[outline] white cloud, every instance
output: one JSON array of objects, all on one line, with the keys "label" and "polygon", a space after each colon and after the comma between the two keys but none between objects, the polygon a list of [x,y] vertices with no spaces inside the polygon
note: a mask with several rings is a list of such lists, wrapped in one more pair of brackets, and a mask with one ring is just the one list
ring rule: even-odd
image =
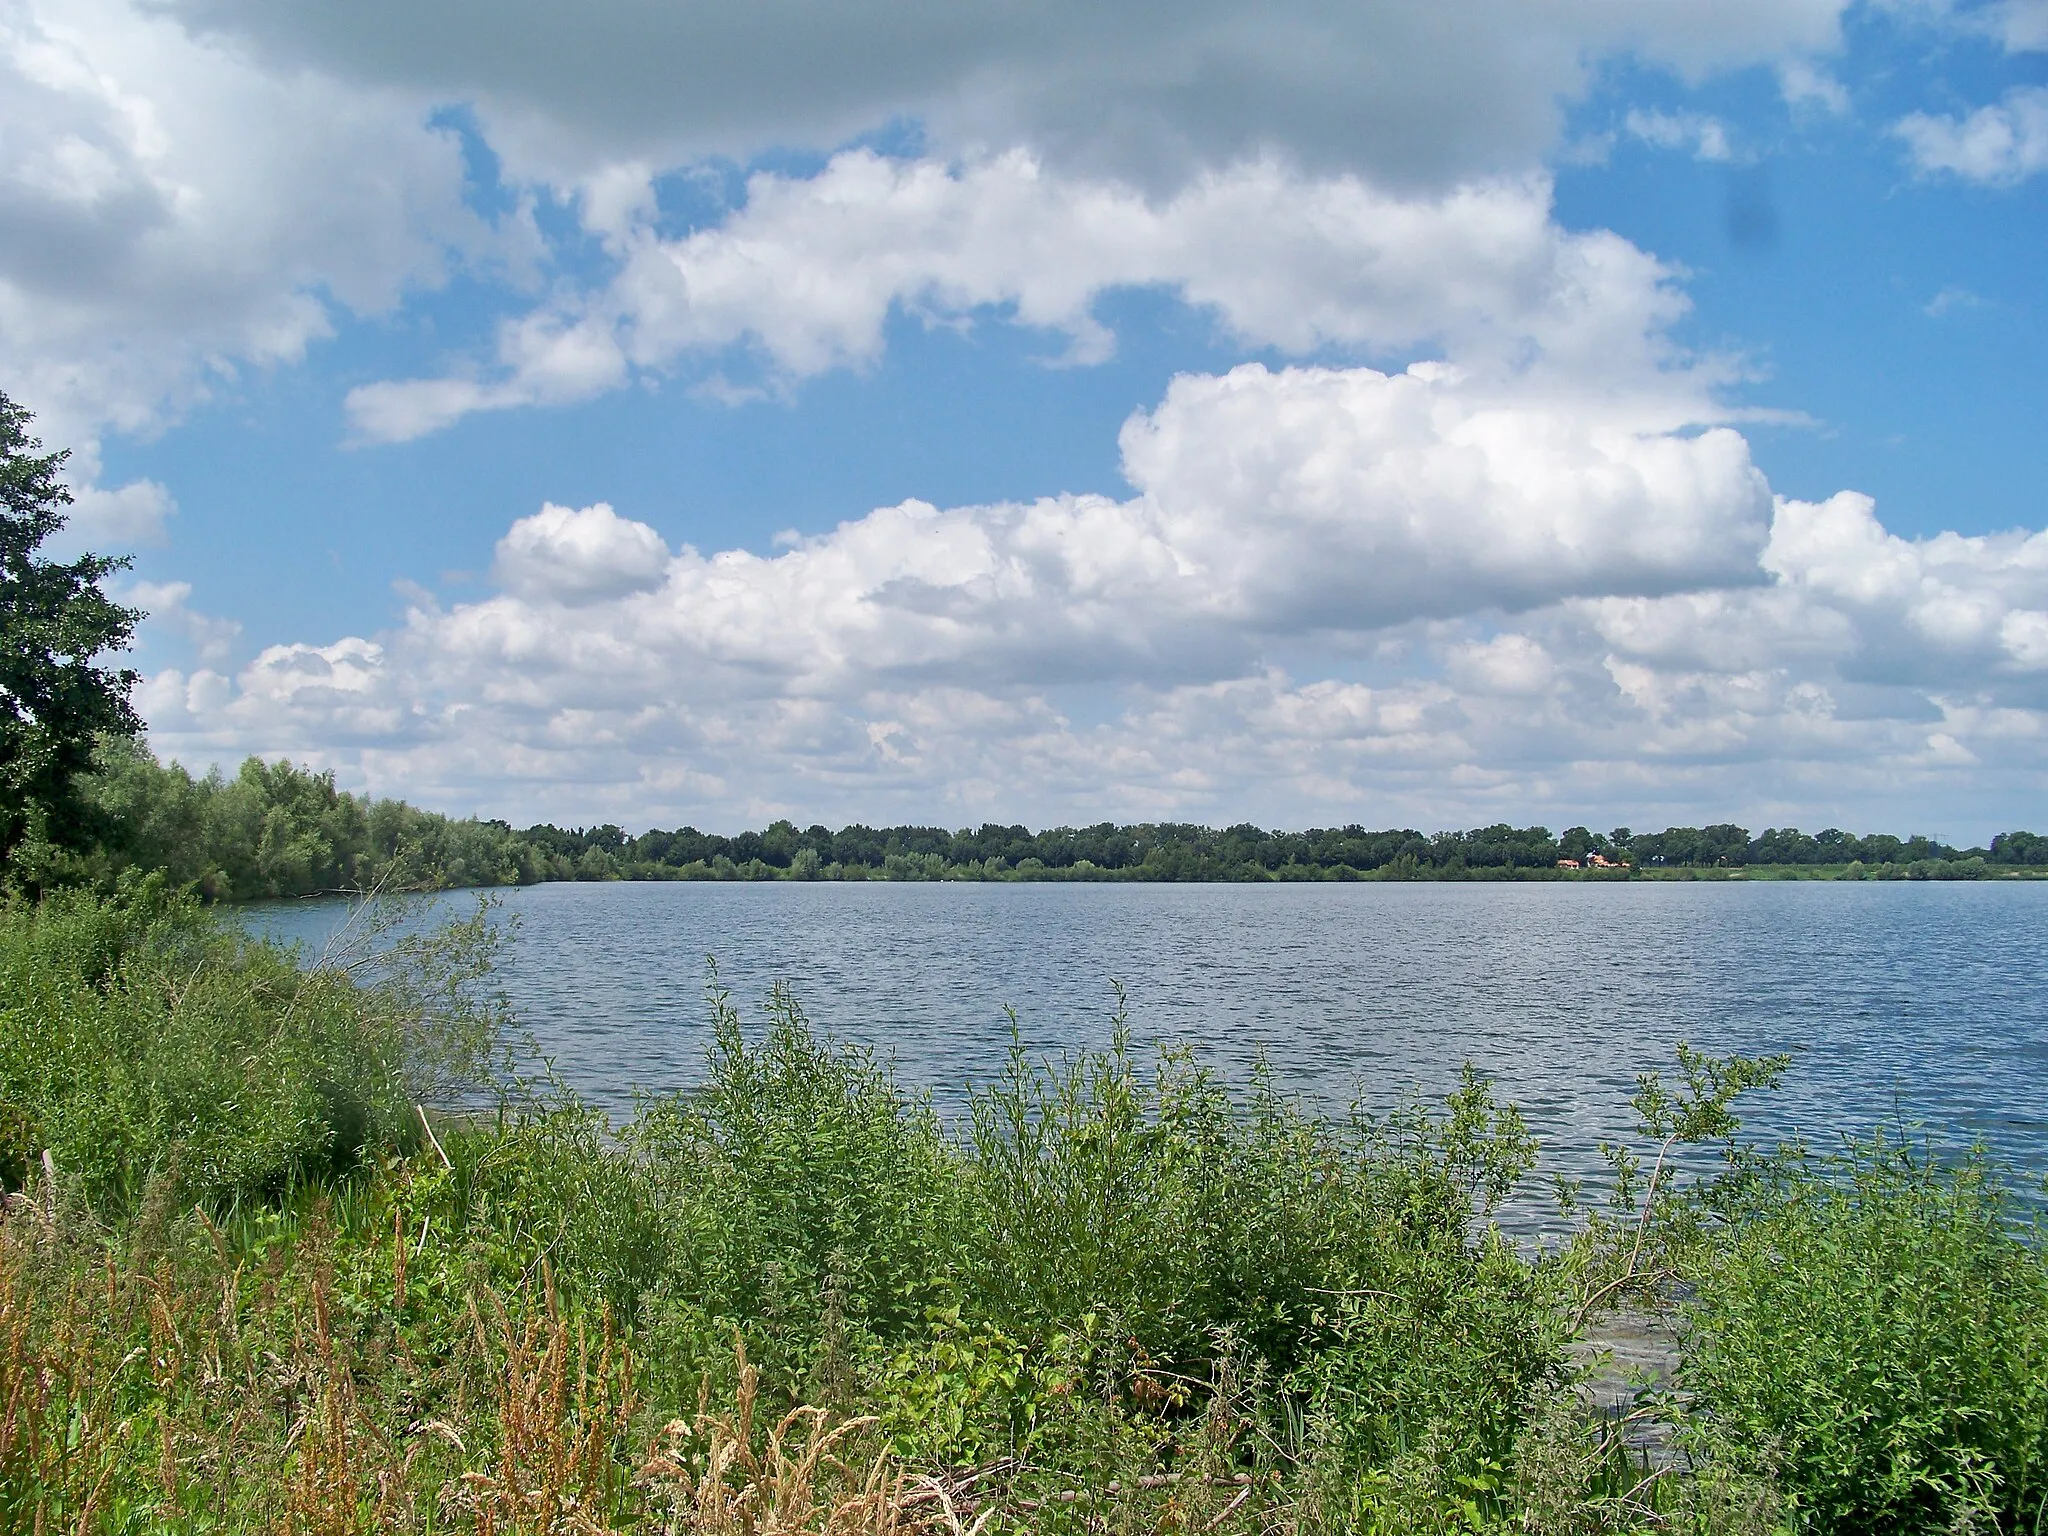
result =
[{"label": "white cloud", "polygon": [[455,249],[483,252],[494,238],[463,206],[463,159],[453,135],[429,128],[422,103],[381,90],[343,85],[310,69],[267,70],[221,40],[196,39],[159,10],[118,0],[0,0],[0,340],[7,393],[36,412],[45,441],[75,448],[80,520],[114,538],[155,538],[170,501],[148,482],[92,492],[102,432],[145,433],[251,370],[295,363],[332,328],[331,310],[386,311],[414,288],[439,282]]},{"label": "white cloud", "polygon": [[874,362],[892,309],[948,324],[990,312],[1062,335],[1071,360],[1098,360],[1114,346],[1092,306],[1110,288],[1160,286],[1212,314],[1232,338],[1297,354],[1333,347],[1375,354],[1439,345],[1468,368],[1542,367],[1619,387],[1655,386],[1659,366],[1674,361],[1662,335],[1687,305],[1662,264],[1612,233],[1567,234],[1550,219],[1550,184],[1537,176],[1489,181],[1426,197],[1394,196],[1348,176],[1310,180],[1267,160],[1204,175],[1170,198],[1155,201],[1122,184],[1055,174],[1023,150],[962,164],[892,160],[863,149],[838,155],[815,177],[761,173],[749,181],[745,206],[716,227],[665,240],[644,224],[610,232],[622,266],[608,287],[551,305],[503,327],[490,375],[382,383],[357,388],[348,401],[356,432],[367,440],[423,436],[471,411],[582,399],[623,385],[635,369],[661,371],[747,343],[784,379]]},{"label": "white cloud", "polygon": [[[1301,355],[1332,347],[1377,360],[1427,347],[1474,367],[1530,353],[1634,362],[1684,303],[1653,259],[1609,234],[1565,235],[1548,218],[1548,186],[1529,172],[1553,141],[1558,105],[1601,54],[1628,50],[1691,74],[1829,46],[1839,0],[1666,6],[1650,16],[1621,0],[1343,6],[1300,0],[1281,12],[1218,0],[1166,12],[1062,5],[1003,21],[883,5],[816,11],[793,2],[732,17],[623,0],[418,35],[415,7],[337,16],[320,7],[242,7],[231,0],[0,0],[0,337],[9,351],[8,389],[38,412],[49,440],[78,446],[84,486],[102,432],[149,433],[252,372],[296,363],[348,313],[386,313],[463,261],[533,280],[541,248],[532,203],[564,195],[619,268],[616,280],[507,322],[487,366],[358,388],[348,404],[359,441],[415,438],[478,410],[577,400],[744,345],[767,361],[769,385],[874,359],[892,307],[951,324],[988,310],[1063,335],[1072,361],[1101,357],[1114,344],[1091,310],[1108,288],[1159,284],[1210,310],[1232,337]],[[654,177],[709,150],[837,142],[899,112],[918,112],[943,154],[908,162],[844,153],[816,177],[761,175],[726,223],[677,241],[654,233]],[[465,206],[462,147],[431,115],[447,102],[474,102],[523,203],[490,228]],[[109,488],[108,527],[155,537],[146,507],[155,490]],[[705,387],[741,396],[758,387],[715,377]]]},{"label": "white cloud", "polygon": [[[235,670],[233,625],[192,611],[185,583],[133,589],[198,659],[150,678],[141,700],[165,746],[200,757],[256,749],[313,755],[378,790],[510,813],[750,820],[761,814],[1110,813],[1457,820],[1559,804],[1827,797],[2042,785],[2048,694],[2044,535],[1899,540],[1860,497],[1775,504],[1712,392],[1730,371],[1675,347],[1679,275],[1616,235],[1562,230],[1537,165],[1600,59],[1624,53],[1694,79],[1735,63],[1775,65],[1786,101],[1842,111],[1843,89],[1813,63],[1835,42],[1839,0],[1452,0],[970,8],[781,0],[724,9],[623,1],[330,7],[303,0],[0,0],[0,386],[38,411],[47,440],[79,446],[77,536],[100,545],[159,539],[173,503],[155,481],[99,488],[99,435],[150,432],[253,372],[296,364],[347,314],[389,313],[463,262],[535,268],[534,200],[566,199],[608,275],[552,291],[449,376],[368,384],[348,404],[360,440],[416,438],[479,410],[574,401],[673,372],[736,394],[876,361],[891,316],[1039,328],[1064,362],[1087,363],[1115,346],[1096,309],[1111,289],[1157,287],[1206,312],[1234,343],[1331,365],[1182,378],[1122,438],[1131,494],[944,509],[908,501],[760,555],[680,549],[606,505],[541,508],[499,541],[492,596],[443,608],[426,593],[390,632],[272,646]],[[757,174],[726,219],[678,238],[657,223],[657,177],[706,153],[843,144],[897,113],[929,134],[921,158],[837,153],[814,174]],[[1921,169],[2010,185],[2048,161],[2048,92],[2026,87],[1966,117],[1908,117],[1897,129]],[[431,112],[468,101],[523,207],[490,229],[465,207],[462,148]],[[1635,112],[1626,132],[1710,160],[1737,152],[1717,119]],[[2008,48],[2032,47],[2039,0],[1987,8]]]},{"label": "white cloud", "polygon": [[1670,113],[1660,110],[1631,109],[1623,122],[1629,135],[1654,147],[1689,152],[1695,159],[1711,162],[1727,162],[1734,158],[1727,127],[1716,118],[1694,113]]},{"label": "white cloud", "polygon": [[1875,10],[1899,20],[1929,26],[1965,37],[1995,41],[2008,55],[2048,50],[2048,0],[1875,0]]},{"label": "white cloud", "polygon": [[1467,692],[1483,695],[1541,696],[1549,692],[1557,678],[1554,659],[1540,642],[1524,634],[1503,633],[1482,641],[1475,640],[1447,648],[1446,669],[1452,680]]},{"label": "white cloud", "polygon": [[1915,113],[1901,120],[1893,130],[1904,140],[1916,168],[1925,174],[1946,173],[1991,186],[2012,186],[2048,168],[2048,86],[2014,87],[1996,104],[1984,106],[1962,118]]},{"label": "white cloud", "polygon": [[1232,607],[1268,627],[1367,629],[1430,615],[1533,607],[1568,593],[1663,591],[1742,581],[1753,569],[1769,520],[1769,493],[1740,436],[1724,427],[1689,436],[1651,429],[1620,405],[1577,410],[1491,393],[1438,364],[1390,377],[1367,370],[1294,369],[1272,374],[1254,364],[1220,378],[1177,378],[1159,410],[1126,424],[1122,440],[1127,475],[1160,510],[1168,542],[1179,558],[1231,576]]},{"label": "white cloud", "polygon": [[1788,106],[1797,111],[1803,109],[1818,110],[1834,116],[1842,116],[1849,111],[1851,104],[1848,90],[1828,72],[1810,60],[1793,58],[1780,63],[1778,73],[1781,96]]},{"label": "white cloud", "polygon": [[1981,307],[1985,300],[1967,288],[1952,285],[1942,288],[1922,309],[1929,318],[1939,319],[1955,311]]},{"label": "white cloud", "polygon": [[239,621],[198,612],[189,605],[193,587],[188,583],[135,581],[116,592],[117,600],[145,612],[145,629],[157,625],[181,635],[204,664],[217,665],[227,660],[243,629]]},{"label": "white cloud", "polygon": [[1995,0],[1992,4],[1981,8],[1980,19],[2008,51],[2014,53],[2048,51],[2048,0]]},{"label": "white cloud", "polygon": [[550,503],[537,514],[517,521],[498,546],[493,572],[506,590],[533,601],[582,604],[649,590],[660,584],[669,562],[669,550],[657,532],[643,524],[620,518],[607,503],[575,511]]},{"label": "white cloud", "polygon": [[1808,594],[1856,620],[1861,650],[1845,665],[1862,679],[1971,689],[1996,685],[1997,677],[2039,670],[2030,614],[2048,604],[2048,532],[1966,537],[1951,532],[1920,540],[1904,540],[1882,528],[1870,498],[1846,491],[1818,504],[1791,501],[1781,504],[1762,563],[1784,586]]},{"label": "white cloud", "polygon": [[[1579,592],[1662,592],[1752,577],[1769,515],[1768,492],[1737,435],[1724,429],[1680,437],[1609,416],[1493,400],[1439,367],[1388,376],[1373,371],[1245,367],[1221,378],[1181,377],[1158,408],[1127,423],[1121,442],[1135,498],[1073,497],[943,511],[918,502],[879,510],[779,555],[667,553],[656,532],[599,506],[575,513],[555,506],[517,524],[498,549],[505,597],[417,617],[443,667],[517,668],[522,690],[641,690],[682,674],[711,689],[775,685],[808,696],[836,695],[906,677],[983,687],[1023,680],[1139,682],[1242,667],[1265,637],[1367,631],[1485,608],[1524,610]],[[552,612],[555,603],[624,596],[579,620]]]},{"label": "white cloud", "polygon": [[1832,821],[1967,779],[1981,809],[2038,787],[2048,713],[2048,533],[1904,540],[1883,529],[1866,497],[1773,502],[1736,433],[1645,424],[1621,402],[1514,394],[1438,366],[1407,371],[1250,368],[1182,380],[1122,435],[1132,499],[1079,497],[943,510],[916,502],[880,510],[772,555],[667,549],[655,531],[601,506],[524,518],[499,546],[499,594],[444,609],[424,600],[388,634],[270,649],[240,675],[160,675],[147,697],[160,746],[196,757],[260,750],[309,754],[373,788],[496,814],[735,824],[764,817],[1225,815],[1424,823],[1608,811],[1638,821],[1807,804]]},{"label": "white cloud", "polygon": [[155,480],[136,480],[114,489],[99,488],[96,461],[75,455],[68,469],[77,485],[67,516],[66,542],[85,545],[103,551],[120,551],[165,542],[167,521],[176,511],[176,503],[167,488]]}]

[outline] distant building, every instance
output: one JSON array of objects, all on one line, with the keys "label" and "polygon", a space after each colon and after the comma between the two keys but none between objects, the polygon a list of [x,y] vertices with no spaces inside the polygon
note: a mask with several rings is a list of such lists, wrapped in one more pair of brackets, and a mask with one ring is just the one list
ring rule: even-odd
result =
[{"label": "distant building", "polygon": [[1626,869],[1631,867],[1626,858],[1611,859],[1598,851],[1591,851],[1583,859],[1561,858],[1556,861],[1556,867],[1563,869],[1595,868],[1600,869]]}]

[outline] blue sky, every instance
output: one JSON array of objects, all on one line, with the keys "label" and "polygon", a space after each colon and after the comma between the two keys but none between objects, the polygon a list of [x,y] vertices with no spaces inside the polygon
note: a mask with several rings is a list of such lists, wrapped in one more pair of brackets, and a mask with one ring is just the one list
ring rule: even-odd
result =
[{"label": "blue sky", "polygon": [[713,21],[646,4],[395,7],[18,0],[1,26],[0,303],[11,394],[75,457],[80,540],[135,551],[145,709],[158,749],[195,765],[287,752],[360,787],[452,810],[577,822],[1188,819],[1454,826],[1489,820],[1881,826],[1971,839],[2041,820],[2048,779],[2048,260],[2048,5],[1994,5],[1282,4],[961,10],[778,3]]}]

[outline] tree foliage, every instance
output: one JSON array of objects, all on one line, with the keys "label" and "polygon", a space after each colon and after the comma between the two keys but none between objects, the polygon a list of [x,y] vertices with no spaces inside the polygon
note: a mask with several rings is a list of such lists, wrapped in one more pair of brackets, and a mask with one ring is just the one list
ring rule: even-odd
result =
[{"label": "tree foliage", "polygon": [[0,864],[31,835],[61,849],[85,845],[95,832],[92,804],[78,790],[96,741],[105,735],[131,736],[140,728],[128,698],[137,676],[132,670],[105,667],[98,658],[126,648],[141,614],[117,604],[101,589],[104,578],[128,565],[127,559],[86,553],[65,563],[37,553],[67,522],[62,509],[73,499],[60,477],[68,452],[43,453],[41,442],[29,435],[30,413],[0,393]]},{"label": "tree foliage", "polygon": [[[1757,835],[1732,823],[1645,833],[1502,824],[1428,834],[1412,828],[1371,829],[1358,824],[1290,832],[1240,824],[1221,829],[1188,823],[1100,824],[1039,830],[999,824],[956,830],[930,826],[804,828],[784,819],[759,831],[719,834],[688,827],[631,835],[615,824],[573,829],[543,824],[519,832],[543,879],[1009,878],[1168,881],[1559,878],[1559,860],[1587,861],[1592,856],[1637,869],[1706,870],[1863,867],[1872,874],[1911,878],[1979,878],[1994,871],[2048,864],[2048,840],[2025,832],[2001,833],[1987,849],[1961,849],[1927,837],[1769,829]],[[1625,872],[1612,866],[1595,875],[1620,878]]]},{"label": "tree foliage", "polygon": [[397,800],[354,795],[337,787],[333,772],[251,756],[231,778],[215,770],[196,778],[179,764],[162,764],[139,739],[103,740],[80,790],[99,822],[99,839],[84,852],[61,856],[45,852],[44,884],[79,883],[111,888],[126,871],[164,871],[174,884],[216,900],[248,900],[360,891],[490,887],[529,883],[545,876],[541,861],[506,823],[447,817]]}]

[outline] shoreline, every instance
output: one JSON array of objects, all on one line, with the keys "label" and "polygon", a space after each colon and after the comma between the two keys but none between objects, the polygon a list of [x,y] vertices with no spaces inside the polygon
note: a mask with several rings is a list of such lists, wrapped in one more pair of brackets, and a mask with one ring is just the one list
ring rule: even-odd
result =
[{"label": "shoreline", "polygon": [[[1294,866],[1195,876],[1157,873],[1143,868],[1112,868],[1084,863],[1066,867],[990,870],[950,865],[935,873],[834,865],[799,871],[758,862],[722,869],[714,865],[660,866],[630,873],[481,884],[422,885],[395,889],[391,894],[454,894],[465,891],[528,889],[543,886],[667,884],[1096,884],[1181,885],[1419,884],[1846,883],[2030,883],[2048,880],[2048,867],[1975,865],[1930,860],[1918,865],[1769,865],[1595,869],[1528,867],[1445,869],[1422,867],[1413,869]],[[222,907],[251,907],[364,897],[363,891],[336,889],[292,895],[219,899]]]}]

